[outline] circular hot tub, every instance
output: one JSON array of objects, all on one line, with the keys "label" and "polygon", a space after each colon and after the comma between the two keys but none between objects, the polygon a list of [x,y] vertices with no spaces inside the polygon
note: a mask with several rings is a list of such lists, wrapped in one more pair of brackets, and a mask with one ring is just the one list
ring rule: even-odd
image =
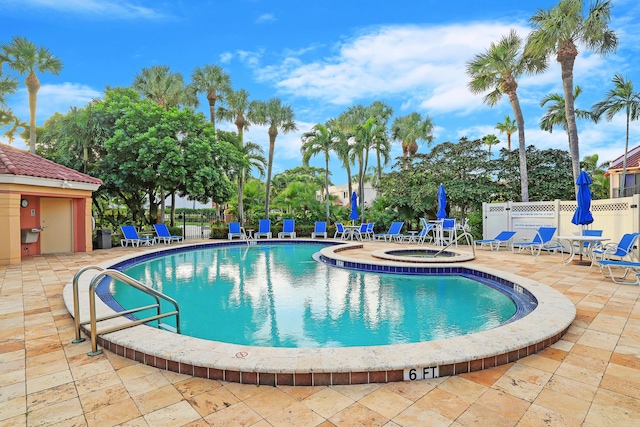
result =
[{"label": "circular hot tub", "polygon": [[449,263],[469,261],[475,258],[473,253],[450,248],[444,250],[437,248],[409,248],[405,249],[401,249],[381,250],[372,252],[372,256],[381,259],[411,263]]}]

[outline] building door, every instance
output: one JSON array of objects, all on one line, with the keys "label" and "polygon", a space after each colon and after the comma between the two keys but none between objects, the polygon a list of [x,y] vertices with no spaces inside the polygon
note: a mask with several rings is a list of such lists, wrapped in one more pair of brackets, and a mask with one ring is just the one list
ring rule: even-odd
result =
[{"label": "building door", "polygon": [[40,205],[41,213],[40,217],[43,230],[40,234],[41,241],[40,248],[42,254],[55,253],[66,253],[73,252],[73,216],[72,203],[71,199],[65,198],[40,198]]}]

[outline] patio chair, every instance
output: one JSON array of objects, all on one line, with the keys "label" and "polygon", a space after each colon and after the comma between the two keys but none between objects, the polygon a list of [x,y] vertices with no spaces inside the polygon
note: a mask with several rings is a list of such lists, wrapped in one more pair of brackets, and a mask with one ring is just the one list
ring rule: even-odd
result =
[{"label": "patio chair", "polygon": [[434,239],[433,233],[435,229],[435,224],[427,222],[426,218],[420,218],[422,229],[420,233],[416,237],[419,244],[423,245],[426,239],[431,243]]},{"label": "patio chair", "polygon": [[511,241],[517,232],[511,231],[501,231],[495,238],[491,239],[484,239],[476,240],[475,243],[480,245],[480,250],[487,244],[491,250],[499,251],[500,246],[504,244],[505,248],[510,249]]},{"label": "patio chair", "polygon": [[133,225],[125,225],[120,227],[123,234],[123,238],[121,240],[121,246],[127,246],[130,242],[132,247],[140,246],[141,243],[150,246],[155,243],[155,238],[143,238],[139,237],[138,233]]},{"label": "patio chair", "polygon": [[443,218],[441,225],[441,241],[442,245],[449,245],[455,242],[457,248],[458,227],[456,225],[456,218]]},{"label": "patio chair", "polygon": [[[600,242],[584,242],[581,244],[577,241],[574,245],[576,253],[589,254],[587,255],[591,256],[591,251],[596,248],[600,246]],[[601,237],[603,230],[583,229],[581,233],[582,236],[590,236]]]},{"label": "patio chair", "polygon": [[283,231],[278,233],[278,238],[281,239],[287,236],[288,236],[293,239],[297,238],[296,237],[295,226],[295,220],[293,219],[285,219],[283,223]]},{"label": "patio chair", "polygon": [[367,238],[371,239],[372,241],[374,238],[374,222],[369,222],[371,223],[367,223],[367,228],[366,232]]},{"label": "patio chair", "polygon": [[519,254],[520,253],[528,248],[535,257],[536,257],[540,254],[541,250],[553,251],[554,253],[559,249],[564,249],[563,245],[557,241],[553,240],[553,237],[556,231],[556,227],[539,227],[533,240],[531,241],[516,242],[512,243],[512,251],[514,251],[517,246]]},{"label": "patio chair", "polygon": [[259,226],[257,231],[254,234],[254,239],[258,239],[263,236],[264,236],[269,239],[272,238],[271,225],[271,220],[269,219],[261,219],[259,222]]},{"label": "patio chair", "polygon": [[403,221],[397,221],[393,222],[386,233],[376,234],[375,236],[376,240],[383,240],[387,241],[398,240],[400,237],[400,233],[404,223]]},{"label": "patio chair", "polygon": [[315,238],[318,236],[323,236],[326,240],[327,236],[327,225],[326,221],[321,221],[319,222],[315,222],[315,226],[314,230],[311,234],[311,238]]},{"label": "patio chair", "polygon": [[[605,278],[609,278],[617,284],[627,284],[636,285],[640,284],[640,262],[621,261],[613,260],[599,260],[598,264],[601,272]],[[624,274],[617,276],[613,274],[613,268],[620,268],[624,269]],[[626,280],[630,272],[634,273],[634,277],[633,280]],[[605,270],[609,273],[608,274],[604,272]]]},{"label": "patio chair", "polygon": [[156,241],[158,242],[162,241],[163,243],[168,244],[174,241],[179,242],[184,242],[184,237],[177,235],[171,235],[166,224],[161,223],[159,224],[153,224],[156,235]]},{"label": "patio chair", "polygon": [[640,235],[640,233],[628,233],[623,235],[619,243],[608,243],[592,250],[592,266],[600,257],[600,260],[610,260],[614,259],[619,261],[623,261],[628,258],[628,261],[638,261],[637,255],[634,251],[634,246]]},{"label": "patio chair", "polygon": [[336,228],[336,232],[334,234],[333,238],[336,239],[339,235],[340,239],[345,239],[345,231],[346,231],[343,225],[344,224],[337,222],[339,223],[335,223]]},{"label": "patio chair", "polygon": [[231,222],[227,225],[229,226],[228,239],[229,240],[231,240],[236,237],[240,239],[240,240],[244,240],[246,237],[245,231],[243,227],[242,228],[239,222]]},{"label": "patio chair", "polygon": [[363,240],[368,237],[367,231],[368,229],[368,223],[362,223],[358,229],[353,230],[354,237],[358,240]]}]

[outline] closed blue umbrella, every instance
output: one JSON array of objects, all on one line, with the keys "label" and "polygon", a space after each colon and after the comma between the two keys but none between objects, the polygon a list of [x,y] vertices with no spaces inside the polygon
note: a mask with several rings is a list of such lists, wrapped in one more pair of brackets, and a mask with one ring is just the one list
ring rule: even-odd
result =
[{"label": "closed blue umbrella", "polygon": [[351,212],[349,217],[352,221],[353,225],[353,221],[359,218],[357,207],[357,195],[355,191],[354,191],[351,196]]},{"label": "closed blue umbrella", "polygon": [[577,225],[586,225],[591,224],[594,220],[590,209],[592,197],[590,187],[592,181],[585,171],[581,171],[576,181],[578,186],[577,199],[577,207],[572,219],[571,222]]},{"label": "closed blue umbrella", "polygon": [[443,184],[440,184],[439,188],[437,192],[438,206],[438,210],[436,215],[439,220],[441,220],[447,217],[446,210],[446,206],[447,202],[446,197],[446,192]]}]

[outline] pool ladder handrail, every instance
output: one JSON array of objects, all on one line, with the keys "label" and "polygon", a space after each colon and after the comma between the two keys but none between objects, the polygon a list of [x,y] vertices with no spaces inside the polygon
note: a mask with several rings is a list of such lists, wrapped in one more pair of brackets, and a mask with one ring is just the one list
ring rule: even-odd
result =
[{"label": "pool ladder handrail", "polygon": [[[106,269],[96,266],[88,266],[82,268],[74,275],[73,282],[74,316],[76,338],[71,343],[78,343],[85,340],[81,336],[81,326],[89,323],[92,346],[92,351],[87,354],[93,356],[103,353],[97,347],[97,336],[143,324],[151,321],[158,320],[158,327],[180,334],[180,309],[176,300],[143,284],[118,270]],[[107,276],[139,290],[153,297],[156,303],[150,305],[122,311],[109,315],[97,318],[95,304],[95,289],[102,279]],[[98,274],[92,278],[89,287],[89,299],[90,321],[80,322],[79,305],[79,277],[86,271],[91,269],[100,270]],[[156,315],[118,325],[113,326],[97,331],[97,322],[112,319],[152,308],[156,308]],[[175,310],[161,314],[161,298],[174,306]],[[161,319],[170,316],[176,316],[176,328],[161,323]]]},{"label": "pool ladder handrail", "polygon": [[466,231],[464,231],[460,234],[456,235],[455,239],[451,240],[447,245],[442,248],[432,256],[435,258],[436,257],[452,245],[457,243],[462,237],[466,237],[467,243],[471,246],[473,255],[475,258],[475,241],[473,237],[473,235]]}]

